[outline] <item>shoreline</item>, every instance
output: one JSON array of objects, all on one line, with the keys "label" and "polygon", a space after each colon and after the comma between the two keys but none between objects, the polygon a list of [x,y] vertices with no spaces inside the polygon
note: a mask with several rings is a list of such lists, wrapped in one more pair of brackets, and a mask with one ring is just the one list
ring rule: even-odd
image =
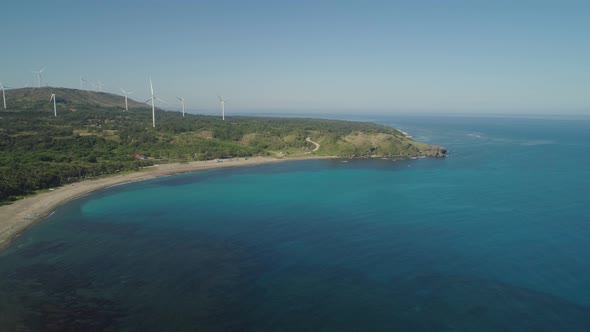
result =
[{"label": "shoreline", "polygon": [[53,190],[29,196],[8,205],[0,206],[0,251],[8,247],[14,238],[33,225],[54,213],[57,208],[69,202],[97,191],[103,189],[135,182],[148,180],[171,175],[205,170],[234,167],[241,167],[289,161],[327,159],[331,159],[336,157],[312,156],[279,159],[271,157],[257,157],[230,159],[225,159],[220,162],[213,160],[165,164],[150,166],[135,172],[104,177],[96,179],[85,180],[58,187]]}]

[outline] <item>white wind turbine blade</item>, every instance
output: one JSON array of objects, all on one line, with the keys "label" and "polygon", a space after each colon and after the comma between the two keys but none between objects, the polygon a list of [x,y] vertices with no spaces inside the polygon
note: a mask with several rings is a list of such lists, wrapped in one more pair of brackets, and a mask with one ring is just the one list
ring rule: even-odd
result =
[{"label": "white wind turbine blade", "polygon": [[154,97],[155,99],[159,101],[164,103],[169,104],[168,102],[157,97]]},{"label": "white wind turbine blade", "polygon": [[153,99],[155,98],[153,97],[151,98],[150,98],[144,102],[146,103],[146,104],[152,100]]},{"label": "white wind turbine blade", "polygon": [[132,91],[130,92],[126,93],[129,95],[135,93]]},{"label": "white wind turbine blade", "polygon": [[40,73],[42,73],[46,68],[47,67],[43,67],[39,72]]},{"label": "white wind turbine blade", "polygon": [[36,75],[35,80],[36,78],[37,82],[38,87],[40,87],[41,75],[39,72],[35,72],[35,77]]},{"label": "white wind turbine blade", "polygon": [[220,102],[223,102],[224,101],[220,95],[217,95]]},{"label": "white wind turbine blade", "polygon": [[127,93],[124,89],[120,88],[121,91],[126,95],[127,95]]},{"label": "white wind turbine blade", "polygon": [[152,97],[154,96],[154,92],[153,85],[151,78],[151,77],[149,78],[150,84],[150,88]]},{"label": "white wind turbine blade", "polygon": [[177,96],[176,97],[179,101],[183,101],[184,99]]}]

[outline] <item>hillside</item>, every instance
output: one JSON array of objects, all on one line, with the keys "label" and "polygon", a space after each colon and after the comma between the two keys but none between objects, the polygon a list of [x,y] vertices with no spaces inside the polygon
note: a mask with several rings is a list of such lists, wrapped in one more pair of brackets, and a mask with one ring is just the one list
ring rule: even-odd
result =
[{"label": "hillside", "polygon": [[[156,162],[177,162],[262,155],[284,158],[294,156],[302,157],[317,155],[355,158],[390,157],[444,156],[446,151],[442,148],[412,141],[396,129],[378,124],[335,120],[244,117],[227,117],[225,122],[219,117],[187,114],[185,118],[178,112],[157,111],[156,128],[152,128],[151,110],[147,105],[130,100],[130,112],[123,111],[124,97],[116,95],[71,89],[43,88],[39,89],[19,89],[7,91],[7,110],[0,110],[0,200],[29,193],[33,191],[100,175],[138,169]],[[56,94],[58,116],[54,118],[52,104],[48,103],[51,92]],[[312,142],[305,141],[308,137],[321,146],[318,150]]]},{"label": "hillside", "polygon": [[[70,110],[74,110],[78,108],[105,107],[118,107],[124,109],[125,105],[124,96],[117,95],[109,93],[65,88],[43,87],[41,88],[26,88],[6,90],[6,94],[7,100],[10,100],[9,105],[13,106],[12,110],[25,110],[33,108],[49,109],[52,107],[49,103],[49,99],[52,93],[56,94],[57,103]],[[128,108],[146,108],[146,104],[135,101],[128,98]]]}]

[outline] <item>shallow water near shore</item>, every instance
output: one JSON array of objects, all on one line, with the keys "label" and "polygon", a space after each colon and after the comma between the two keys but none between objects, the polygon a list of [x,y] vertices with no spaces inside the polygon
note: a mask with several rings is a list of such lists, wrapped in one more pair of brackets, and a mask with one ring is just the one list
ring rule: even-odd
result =
[{"label": "shallow water near shore", "polygon": [[501,331],[588,331],[590,320],[590,262],[585,257],[590,250],[590,121],[488,118],[383,116],[366,119],[400,128],[421,141],[446,147],[450,154],[447,159],[389,160],[311,160],[183,174],[110,188],[69,203],[17,238],[0,256],[0,330],[5,331],[165,331]]}]

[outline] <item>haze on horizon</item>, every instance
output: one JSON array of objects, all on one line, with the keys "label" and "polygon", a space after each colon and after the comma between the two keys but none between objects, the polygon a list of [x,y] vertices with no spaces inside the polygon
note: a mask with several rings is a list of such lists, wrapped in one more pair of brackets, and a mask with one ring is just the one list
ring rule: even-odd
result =
[{"label": "haze on horizon", "polygon": [[188,111],[205,112],[218,109],[217,92],[230,100],[226,106],[228,113],[261,112],[424,112],[590,114],[590,2],[586,1],[302,1],[211,1],[198,3],[143,1],[108,1],[97,2],[56,1],[52,2],[11,1],[3,5],[0,82],[12,87],[36,84],[32,71],[45,67],[44,80],[51,86],[79,88],[79,75],[105,84],[104,91],[120,94],[119,87],[136,92],[131,98],[142,102],[148,98],[149,89],[148,76],[152,77],[158,96],[170,102],[168,109],[180,108],[175,96],[185,97]]}]

